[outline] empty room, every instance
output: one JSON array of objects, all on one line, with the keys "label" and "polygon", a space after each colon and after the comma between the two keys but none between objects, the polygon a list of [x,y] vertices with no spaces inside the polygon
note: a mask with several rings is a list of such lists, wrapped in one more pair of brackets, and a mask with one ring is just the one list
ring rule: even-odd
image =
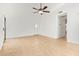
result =
[{"label": "empty room", "polygon": [[0,3],[0,56],[75,56],[73,55],[78,56],[79,54],[79,27],[78,29],[79,25],[79,3]]}]

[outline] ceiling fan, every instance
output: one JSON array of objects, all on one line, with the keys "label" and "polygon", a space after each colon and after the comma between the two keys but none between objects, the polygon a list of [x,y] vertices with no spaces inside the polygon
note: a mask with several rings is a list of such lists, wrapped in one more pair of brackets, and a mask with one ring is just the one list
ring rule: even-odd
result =
[{"label": "ceiling fan", "polygon": [[34,13],[38,13],[42,15],[44,14],[42,13],[50,13],[50,11],[48,11],[44,10],[48,8],[48,6],[46,6],[42,7],[42,3],[40,3],[40,8],[37,8],[33,7],[34,11],[35,10],[37,11],[32,13],[36,14]]}]

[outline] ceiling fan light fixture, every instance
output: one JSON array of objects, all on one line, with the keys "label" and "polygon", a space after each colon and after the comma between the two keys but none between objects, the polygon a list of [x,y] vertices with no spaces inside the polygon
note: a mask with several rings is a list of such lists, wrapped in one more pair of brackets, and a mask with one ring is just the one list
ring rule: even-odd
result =
[{"label": "ceiling fan light fixture", "polygon": [[34,15],[36,13],[42,14],[40,15],[43,15],[43,13],[50,13],[50,11],[48,11],[44,10],[48,8],[48,6],[46,6],[42,7],[42,3],[40,3],[40,8],[37,8],[33,7],[34,10],[38,10],[35,12],[34,11]]},{"label": "ceiling fan light fixture", "polygon": [[44,12],[42,11],[37,12],[40,14]]}]

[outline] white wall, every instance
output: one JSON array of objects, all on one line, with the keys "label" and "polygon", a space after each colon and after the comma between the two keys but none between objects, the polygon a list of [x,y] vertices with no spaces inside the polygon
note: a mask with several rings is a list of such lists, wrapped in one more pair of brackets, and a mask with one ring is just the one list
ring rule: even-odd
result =
[{"label": "white wall", "polygon": [[79,45],[79,27],[78,29],[79,25],[79,4],[75,3],[77,4],[73,3],[75,4],[72,3],[70,4],[66,4],[58,10],[62,10],[67,12],[67,41],[69,42],[78,43]]},{"label": "white wall", "polygon": [[[4,23],[3,16],[0,15],[0,51],[3,46],[4,38],[4,30],[3,32]],[[1,21],[1,19],[2,19],[2,20]]]},{"label": "white wall", "polygon": [[[48,9],[49,11],[50,9],[51,13],[47,15],[48,14],[46,14],[42,16],[38,14],[33,14],[32,12],[36,11],[31,8],[34,7],[38,8],[39,6],[39,4],[29,4],[25,3],[27,4],[0,4],[0,10],[1,8],[0,12],[2,12],[3,17],[5,15],[7,19],[7,38],[12,38],[16,37],[25,36],[36,34],[46,35],[47,36],[51,36],[51,37],[56,35],[55,31],[56,32],[55,26],[56,28],[56,19],[55,21],[56,16],[55,18],[56,15],[53,15],[53,11],[56,9],[58,9],[56,8],[60,6],[63,4],[45,4],[43,5],[48,5],[49,6]],[[37,31],[35,31],[34,27],[35,29],[35,24],[39,25],[38,26]]]},{"label": "white wall", "polygon": [[9,4],[5,3],[7,4],[3,3],[5,4],[0,4],[0,13],[3,17],[5,15],[7,19],[7,38],[10,38],[22,36],[26,36],[35,34],[34,27],[34,26],[37,22],[37,21],[39,18],[40,20],[39,15],[35,15],[32,13],[33,11],[32,7],[37,5],[38,7],[38,4]]},{"label": "white wall", "polygon": [[59,4],[55,5],[51,4],[45,4],[48,5],[48,10],[51,12],[48,14],[46,14],[42,16],[41,15],[42,19],[40,20],[39,27],[39,34],[43,35],[54,38],[57,38],[58,34],[57,30],[58,28],[57,29],[58,24],[57,17],[57,12],[54,11],[63,5],[64,4]]},{"label": "white wall", "polygon": [[75,4],[71,3],[73,4],[63,4],[57,9],[56,9],[53,11],[52,5],[50,5],[49,10],[51,10],[51,13],[48,15],[43,15],[42,19],[40,21],[39,30],[40,34],[45,35],[51,37],[56,38],[59,36],[56,36],[60,33],[56,32],[59,30],[57,26],[58,22],[57,17],[58,12],[62,10],[62,11],[67,13],[67,40],[68,42],[79,43],[79,27],[78,29],[79,23],[79,4]]},{"label": "white wall", "polygon": [[[66,11],[68,15],[67,32],[68,30],[67,37],[68,41],[73,42],[73,41],[75,42],[79,42],[79,37],[78,35],[79,33],[78,24],[79,26],[78,22],[79,22],[78,18],[79,12],[78,13],[79,7],[78,9],[79,4],[45,4],[43,5],[48,5],[48,9],[46,9],[50,11],[50,12],[49,14],[45,14],[41,16],[42,15],[36,14],[32,14],[33,11],[36,11],[31,8],[34,7],[39,7],[39,4],[31,4],[33,3],[29,4],[25,3],[27,4],[4,4],[6,3],[2,4],[4,3],[0,4],[0,15],[3,16],[5,15],[7,19],[7,38],[10,38],[22,36],[26,36],[34,34],[39,34],[51,37],[53,38],[54,37],[56,38],[58,34],[57,30],[58,32],[57,23],[58,25],[57,16],[58,12],[62,10],[63,11],[65,12]],[[36,32],[35,31],[34,29],[35,25],[36,23],[38,26],[38,28]]]},{"label": "white wall", "polygon": [[[39,4],[7,4],[3,3],[5,4],[0,4],[0,8],[1,10],[0,11],[1,15],[5,16],[3,15],[5,15],[7,19],[7,38],[10,38],[22,36],[26,36],[34,34],[38,34],[45,35],[51,37],[57,37],[58,33],[57,32],[57,28],[58,30],[57,26],[58,22],[57,24],[57,17],[56,19],[57,15],[57,12],[54,11],[63,5],[63,4],[58,3],[60,4],[55,3],[51,4],[43,4],[43,6],[46,5],[48,5],[47,11],[48,10],[51,12],[49,14],[45,14],[41,16],[42,15],[36,14],[32,14],[33,11],[36,11],[31,8],[33,7],[37,7],[35,8],[39,7]],[[38,26],[37,30],[36,32],[34,28],[35,26],[36,23]]]},{"label": "white wall", "polygon": [[79,25],[79,17],[78,13],[77,13],[73,11],[74,12],[70,12],[68,15],[68,20],[69,18],[68,23],[68,35],[67,36],[69,40],[68,41],[70,42],[79,43],[79,27],[78,29]]},{"label": "white wall", "polygon": [[73,8],[75,9],[70,10],[68,14],[68,33],[67,37],[69,40],[68,39],[69,42],[78,43],[79,45],[79,4],[75,7]]}]

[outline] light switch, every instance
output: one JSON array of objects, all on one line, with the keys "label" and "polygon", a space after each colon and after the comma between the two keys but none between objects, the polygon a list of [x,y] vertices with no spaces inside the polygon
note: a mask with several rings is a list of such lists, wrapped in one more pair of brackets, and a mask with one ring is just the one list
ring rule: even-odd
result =
[{"label": "light switch", "polygon": [[35,24],[35,28],[39,27],[37,26],[39,25]]}]

